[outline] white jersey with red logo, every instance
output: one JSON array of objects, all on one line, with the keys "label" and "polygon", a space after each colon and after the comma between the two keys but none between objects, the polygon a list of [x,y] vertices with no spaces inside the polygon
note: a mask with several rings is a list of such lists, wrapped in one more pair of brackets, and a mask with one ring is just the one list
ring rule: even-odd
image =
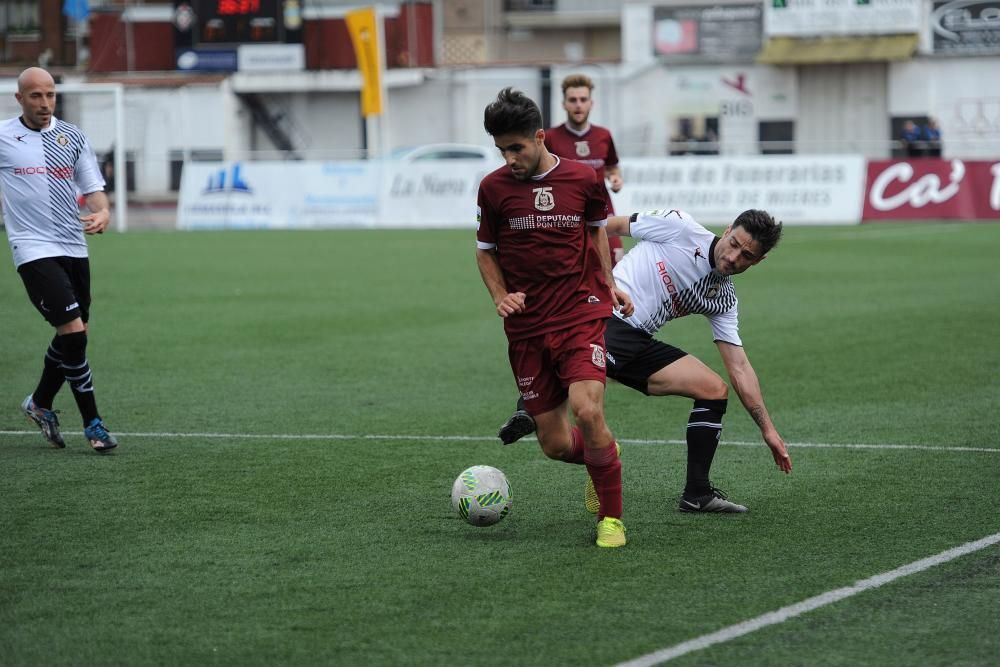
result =
[{"label": "white jersey with red logo", "polygon": [[41,258],[63,256],[87,258],[87,246],[78,213],[77,197],[79,192],[86,194],[102,190],[105,184],[92,148],[82,131],[74,125],[51,117],[49,126],[39,131],[27,128],[18,117],[0,123],[0,183],[5,227],[16,266]]},{"label": "white jersey with red logo", "polygon": [[627,318],[615,314],[632,326],[653,335],[670,320],[690,314],[704,314],[710,321],[715,340],[742,345],[738,332],[738,299],[731,279],[715,271],[713,250],[719,239],[682,210],[660,210],[631,215],[630,235],[639,241],[613,269],[616,285],[630,295],[634,304],[634,314]]}]

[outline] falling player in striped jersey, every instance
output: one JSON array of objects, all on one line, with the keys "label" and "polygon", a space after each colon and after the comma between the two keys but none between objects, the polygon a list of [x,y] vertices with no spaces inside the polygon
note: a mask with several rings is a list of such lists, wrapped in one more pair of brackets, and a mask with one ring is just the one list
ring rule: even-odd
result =
[{"label": "falling player in striped jersey", "polygon": [[[519,92],[506,87],[484,111],[484,125],[507,164],[482,179],[478,197],[477,265],[507,334],[509,361],[528,414],[533,416],[541,448],[548,458],[585,465],[600,502],[596,543],[599,547],[621,547],[627,543],[622,518],[622,475],[614,438],[604,419],[603,406],[605,375],[604,326],[614,306],[631,315],[630,299],[614,286],[605,232],[607,209],[593,168],[556,157],[546,150],[538,105]],[[574,413],[576,425],[569,423],[567,407]]]},{"label": "falling player in striped jersey", "polygon": [[[27,417],[35,423],[51,446],[65,448],[52,402],[65,381],[69,384],[83,420],[84,434],[93,449],[103,453],[117,446],[117,440],[107,429],[98,412],[87,354],[89,308],[91,303],[89,262],[85,234],[103,233],[110,220],[109,205],[96,157],[86,137],[78,127],[55,118],[56,90],[52,76],[46,70],[32,66],[19,75],[16,96],[23,115],[0,123],[0,173],[4,218],[15,264],[33,305],[56,331],[46,351],[41,378],[34,392],[26,397],[21,407]],[[76,190],[83,194],[88,212],[80,216]]]},{"label": "falling player in striped jersey", "polygon": [[[782,226],[770,214],[759,210],[744,211],[718,238],[683,211],[667,210],[609,218],[608,233],[634,237],[639,241],[614,269],[615,282],[634,298],[633,314],[609,318],[605,336],[608,377],[651,396],[683,395],[695,400],[687,425],[687,481],[678,509],[685,512],[746,512],[747,507],[730,502],[710,481],[709,472],[717,448],[728,399],[728,386],[719,376],[697,358],[654,338],[654,334],[672,319],[695,313],[708,317],[713,335],[734,390],[759,428],[778,468],[788,474],[793,467],[784,442],[770,419],[755,372],[743,348],[738,332],[738,301],[731,277],[759,263],[781,238]],[[530,431],[530,416],[519,410],[505,426],[509,432],[499,434],[506,445]],[[588,494],[588,509],[593,510],[599,500]]]},{"label": "falling player in striped jersey", "polygon": [[[561,85],[563,96],[563,107],[566,113],[566,123],[546,130],[545,137],[546,148],[555,155],[587,164],[595,170],[610,215],[614,215],[614,208],[604,180],[610,184],[612,192],[620,192],[623,182],[618,157],[610,131],[589,121],[590,113],[593,107],[593,81],[588,75],[574,74],[564,78]],[[624,250],[620,237],[609,234],[609,246],[613,266],[624,256]]]}]

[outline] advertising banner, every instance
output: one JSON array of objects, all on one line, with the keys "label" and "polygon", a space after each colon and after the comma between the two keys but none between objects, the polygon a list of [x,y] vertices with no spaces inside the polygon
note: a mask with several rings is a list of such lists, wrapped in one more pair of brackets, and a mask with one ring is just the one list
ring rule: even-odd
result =
[{"label": "advertising banner", "polygon": [[661,7],[654,8],[653,46],[655,55],[667,62],[695,62],[702,61],[727,62],[752,61],[761,48],[762,38],[762,6],[758,4]]},{"label": "advertising banner", "polygon": [[675,158],[636,158],[622,161],[624,188],[612,196],[616,213],[625,214],[647,210],[677,208],[686,211],[703,224],[728,224],[742,211],[752,208],[764,208],[787,224],[856,224],[860,222],[866,161],[860,156],[778,156],[730,158],[684,156]]},{"label": "advertising banner", "polygon": [[933,50],[935,54],[956,55],[991,55],[1000,54],[1000,0],[950,0],[946,2],[934,2],[930,20],[933,34]]},{"label": "advertising banner", "polygon": [[[476,196],[481,178],[498,166],[495,160],[459,159],[415,160],[387,159],[366,161],[318,162],[188,162],[183,169],[178,207],[178,228],[185,229],[301,228],[340,228],[349,227],[418,228],[451,227],[476,228]],[[683,209],[705,224],[728,224],[743,210],[762,207],[787,224],[858,224],[861,218],[865,181],[865,160],[860,156],[784,156],[716,157],[687,156],[667,158],[636,158],[621,160],[625,187],[612,197],[617,214],[669,208]],[[885,197],[894,197],[900,190],[892,180],[885,189]],[[1000,192],[994,188],[994,199],[1000,199]]]},{"label": "advertising banner", "polygon": [[468,160],[451,159],[410,162],[390,163],[383,168],[380,189],[380,219],[385,226],[422,228],[439,227],[460,227],[477,228],[476,207],[479,183],[486,174],[498,166],[491,160]]},{"label": "advertising banner", "polygon": [[825,0],[821,3],[814,0],[765,0],[764,27],[766,36],[804,37],[895,34],[916,33],[920,31],[922,0]]},{"label": "advertising banner", "polygon": [[262,162],[225,163],[209,162],[188,162],[183,169],[178,205],[178,229],[308,228],[323,227],[372,227],[378,219],[378,165],[367,162]]},{"label": "advertising banner", "polygon": [[240,72],[273,72],[300,71],[305,69],[305,49],[303,44],[242,44],[237,47],[237,67]]},{"label": "advertising banner", "polygon": [[479,181],[497,165],[491,160],[450,159],[421,161],[391,160],[328,162],[243,162],[229,163],[189,162],[184,168],[178,205],[178,229],[401,227],[429,228],[436,227],[476,227],[476,203]]},{"label": "advertising banner", "polygon": [[864,221],[935,219],[978,220],[1000,219],[1000,162],[926,159],[916,159],[908,161],[873,161],[868,163],[868,168],[863,216]]}]

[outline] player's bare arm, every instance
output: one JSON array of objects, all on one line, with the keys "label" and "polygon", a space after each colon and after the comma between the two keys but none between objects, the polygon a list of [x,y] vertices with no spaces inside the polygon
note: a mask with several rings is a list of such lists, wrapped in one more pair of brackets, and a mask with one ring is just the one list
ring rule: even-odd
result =
[{"label": "player's bare arm", "polygon": [[723,341],[717,341],[718,348],[733,387],[745,408],[758,426],[763,438],[770,449],[774,460],[779,469],[787,474],[792,471],[792,463],[784,442],[771,421],[765,405],[757,376],[743,348]]},{"label": "player's bare arm", "polygon": [[617,193],[622,189],[624,182],[621,174],[621,170],[618,165],[606,167],[605,171],[607,180],[609,181],[611,191]]},{"label": "player's bare arm", "polygon": [[609,216],[606,229],[608,235],[626,236],[630,236],[630,218],[627,216]]},{"label": "player's bare arm", "polygon": [[588,228],[601,260],[602,270],[612,291],[613,307],[617,309],[628,318],[634,311],[634,305],[629,295],[617,287],[613,277],[607,233],[603,226],[598,227],[593,226]]},{"label": "player's bare arm", "polygon": [[85,195],[86,206],[90,213],[80,216],[80,220],[84,225],[83,229],[86,234],[97,234],[101,233],[108,227],[110,220],[109,202],[106,194],[102,191],[97,191]]},{"label": "player's bare arm", "polygon": [[494,250],[477,249],[476,254],[478,265],[482,279],[494,302],[497,314],[502,318],[524,311],[526,294],[519,292],[508,293],[505,280]]}]

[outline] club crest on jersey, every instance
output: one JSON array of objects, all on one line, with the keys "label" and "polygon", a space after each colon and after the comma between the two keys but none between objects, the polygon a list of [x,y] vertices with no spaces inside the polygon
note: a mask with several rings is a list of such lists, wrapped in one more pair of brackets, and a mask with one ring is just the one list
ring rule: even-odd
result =
[{"label": "club crest on jersey", "polygon": [[554,197],[551,191],[553,187],[541,187],[539,188],[534,188],[533,191],[535,195],[534,205],[537,211],[548,211],[554,208],[555,204]]},{"label": "club crest on jersey", "polygon": [[578,157],[588,157],[591,153],[588,141],[577,141],[575,143],[576,153]]},{"label": "club crest on jersey", "polygon": [[705,298],[709,299],[713,299],[717,297],[719,292],[719,285],[712,285],[706,290],[705,294]]},{"label": "club crest on jersey", "polygon": [[63,134],[59,134],[56,138],[56,142],[61,146],[65,146],[69,144],[69,139]]},{"label": "club crest on jersey", "polygon": [[604,349],[599,345],[595,344],[591,344],[592,350],[592,363],[599,368],[605,368],[606,365]]}]

